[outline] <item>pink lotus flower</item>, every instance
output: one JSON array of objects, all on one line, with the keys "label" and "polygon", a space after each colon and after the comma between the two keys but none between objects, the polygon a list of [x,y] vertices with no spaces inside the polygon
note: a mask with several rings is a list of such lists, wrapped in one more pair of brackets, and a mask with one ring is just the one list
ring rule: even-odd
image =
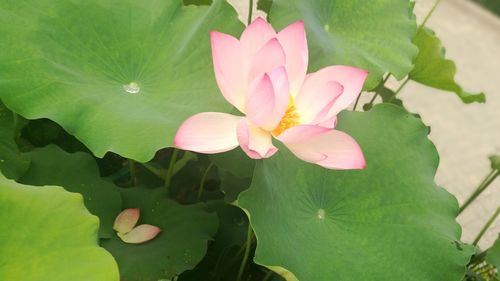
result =
[{"label": "pink lotus flower", "polygon": [[211,43],[215,74],[218,85],[225,99],[246,116],[237,116],[225,113],[207,112],[197,114],[189,118],[179,127],[173,144],[178,148],[208,154],[224,152],[234,149],[239,145],[249,157],[256,159],[271,157],[277,150],[272,141],[273,137],[282,142],[300,159],[332,169],[361,169],[365,167],[364,156],[357,142],[347,134],[334,129],[336,122],[336,115],[351,104],[359,95],[367,75],[365,70],[347,66],[330,66],[306,75],[308,63],[308,50],[303,21],[295,22],[278,33],[263,18],[258,18],[242,32],[240,40],[223,33],[211,32]]}]

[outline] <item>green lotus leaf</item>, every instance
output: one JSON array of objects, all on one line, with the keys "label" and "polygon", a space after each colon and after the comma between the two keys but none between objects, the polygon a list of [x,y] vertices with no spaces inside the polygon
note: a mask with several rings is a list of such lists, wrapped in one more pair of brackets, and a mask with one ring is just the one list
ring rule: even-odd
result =
[{"label": "green lotus leaf", "polygon": [[208,5],[212,4],[212,0],[183,0],[184,4],[187,5],[199,5],[197,6],[204,5]]},{"label": "green lotus leaf", "polygon": [[288,280],[345,280],[428,281],[459,280],[464,275],[465,267],[474,251],[472,247],[463,244],[459,241],[461,230],[455,220],[459,205],[454,197],[433,182],[438,162],[438,153],[427,137],[427,128],[421,121],[399,107],[388,104],[376,105],[370,112],[344,112],[340,116],[338,129],[347,132],[357,140],[362,148],[367,162],[367,168],[363,170],[342,171],[325,169],[299,160],[283,147],[273,158],[258,162],[251,187],[240,195],[239,204],[249,215],[258,243],[254,261],[280,273]]},{"label": "green lotus leaf", "polygon": [[223,201],[211,201],[211,209],[215,210],[218,216],[219,222],[219,227],[215,239],[216,247],[220,250],[226,249],[235,246],[242,247],[246,241],[248,229],[248,221],[244,212],[236,206],[227,203]]},{"label": "green lotus leaf", "polygon": [[392,90],[388,88],[384,85],[379,85],[376,89],[376,91],[380,96],[381,97],[383,102],[386,103],[391,103],[404,108],[403,101],[400,99],[396,97],[396,93]]},{"label": "green lotus leaf", "polygon": [[29,119],[45,117],[54,120],[85,144],[99,158],[109,151],[143,162],[150,160],[158,149],[172,145],[174,135],[181,122],[191,115],[203,111],[229,111],[229,106],[218,90],[213,73],[210,46],[209,31],[216,30],[238,36],[243,27],[232,7],[223,0],[215,0],[211,6],[184,6],[182,0],[156,1],[112,0],[67,1],[42,0],[12,1],[0,1],[0,49],[0,97],[9,108]]},{"label": "green lotus leaf", "polygon": [[20,153],[15,140],[15,127],[12,112],[8,111],[0,102],[0,171],[8,178],[17,179],[27,171],[30,161],[28,157]]},{"label": "green lotus leaf", "polygon": [[220,169],[222,169],[231,173],[235,176],[240,178],[244,178],[251,177],[253,174],[255,165],[255,161],[247,156],[239,147],[230,151],[222,153],[214,154],[209,155],[209,159]]},{"label": "green lotus leaf", "polygon": [[209,156],[210,161],[218,168],[218,174],[220,182],[220,189],[225,193],[225,202],[233,202],[237,199],[240,192],[248,188],[250,185],[255,166],[255,161],[247,156],[241,149],[238,148],[224,153],[214,154]]},{"label": "green lotus leaf", "polygon": [[479,102],[484,103],[486,99],[484,93],[470,93],[463,90],[462,87],[455,82],[456,66],[454,62],[445,58],[445,50],[440,40],[431,29],[425,28],[421,28],[413,40],[414,44],[418,46],[419,52],[415,60],[415,65],[413,69],[409,74],[409,78],[427,86],[442,90],[456,93],[461,100],[465,103]]},{"label": "green lotus leaf", "polygon": [[72,135],[67,132],[57,123],[49,119],[45,119],[27,120],[22,118],[26,124],[22,127],[21,134],[21,142],[28,143],[23,146],[27,148],[32,147],[43,147],[50,144],[54,144],[60,147],[64,150],[70,152],[84,151],[85,152],[89,150],[86,147]]},{"label": "green lotus leaf", "polygon": [[36,281],[59,280],[84,281],[92,280],[107,281],[119,281],[117,265],[110,254],[98,246],[97,241],[98,219],[90,214],[84,207],[82,197],[78,194],[68,192],[60,187],[51,186],[37,187],[22,185],[6,179],[0,173],[0,280],[25,280]]},{"label": "green lotus leaf", "polygon": [[23,183],[37,186],[44,185],[55,185],[62,186],[68,191],[80,193],[83,195],[85,205],[90,212],[100,218],[99,238],[109,238],[114,235],[113,224],[116,217],[122,210],[121,196],[115,185],[103,179],[99,175],[99,170],[93,157],[86,153],[80,152],[72,154],[66,152],[54,145],[50,145],[44,148],[40,148],[24,154],[32,159],[32,163],[24,176],[20,178],[20,182]]},{"label": "green lotus leaf", "polygon": [[266,13],[267,14],[269,13],[273,3],[273,0],[258,0],[257,3],[257,9],[262,11]]},{"label": "green lotus leaf", "polygon": [[[212,243],[210,243],[207,253],[202,261],[192,270],[186,271],[179,276],[179,281],[222,280],[233,280],[237,276],[243,252],[241,252],[247,239],[248,225],[248,221],[245,214],[240,208],[222,201],[213,200],[208,203],[209,210],[215,210],[218,216],[219,224],[217,232]],[[254,279],[258,281],[263,279]]]},{"label": "green lotus leaf", "polygon": [[138,224],[149,224],[157,226],[161,229],[161,233],[152,240],[142,244],[125,244],[116,234],[110,239],[101,241],[101,245],[113,254],[118,264],[123,281],[155,281],[159,279],[168,279],[196,266],[206,253],[208,240],[212,240],[217,230],[217,216],[212,213],[206,213],[203,204],[183,206],[172,200],[167,198],[165,189],[158,189],[152,190],[132,188],[122,190],[123,208],[140,208],[140,218]]},{"label": "green lotus leaf", "polygon": [[236,176],[230,172],[219,168],[218,174],[220,182],[220,188],[224,193],[224,200],[227,202],[235,202],[242,191],[246,190],[251,185],[252,177],[241,178]]},{"label": "green lotus leaf", "polygon": [[273,0],[269,15],[270,21],[274,26],[280,29],[297,20],[304,20],[308,37],[310,61],[310,71],[315,71],[323,67],[334,64],[339,65],[351,65],[368,70],[370,75],[365,85],[365,89],[372,89],[377,86],[385,72],[390,72],[398,79],[404,78],[412,68],[412,62],[418,51],[411,41],[416,31],[416,22],[411,10],[410,2],[406,0],[318,0],[314,1],[294,0]]}]

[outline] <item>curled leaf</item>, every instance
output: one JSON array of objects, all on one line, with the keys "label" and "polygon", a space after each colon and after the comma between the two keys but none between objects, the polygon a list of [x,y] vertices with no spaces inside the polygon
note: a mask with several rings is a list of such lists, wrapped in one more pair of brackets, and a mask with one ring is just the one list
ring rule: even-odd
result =
[{"label": "curled leaf", "polygon": [[470,93],[463,90],[461,86],[457,84],[455,80],[456,66],[454,62],[445,58],[445,50],[440,40],[433,31],[427,28],[421,28],[413,40],[413,43],[419,48],[419,52],[414,62],[415,66],[409,74],[409,78],[417,82],[427,86],[442,90],[456,93],[459,98],[465,103],[479,102],[483,104],[486,100],[484,93]]}]

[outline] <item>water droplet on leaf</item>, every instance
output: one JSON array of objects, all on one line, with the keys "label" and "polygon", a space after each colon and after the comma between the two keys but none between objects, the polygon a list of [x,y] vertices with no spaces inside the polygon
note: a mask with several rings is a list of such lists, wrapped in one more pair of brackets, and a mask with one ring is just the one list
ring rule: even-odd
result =
[{"label": "water droplet on leaf", "polygon": [[325,217],[325,210],[323,209],[319,209],[317,213],[318,220],[319,219],[324,219]]},{"label": "water droplet on leaf", "polygon": [[128,84],[123,86],[123,89],[128,93],[134,94],[138,94],[140,92],[140,88],[138,84],[136,82],[132,82]]}]

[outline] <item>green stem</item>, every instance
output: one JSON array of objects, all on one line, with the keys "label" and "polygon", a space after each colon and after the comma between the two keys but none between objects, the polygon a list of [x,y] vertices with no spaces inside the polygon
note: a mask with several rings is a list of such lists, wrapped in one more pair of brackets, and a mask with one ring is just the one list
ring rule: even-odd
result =
[{"label": "green stem", "polygon": [[485,178],[476,189],[469,197],[460,208],[458,214],[462,213],[485,189],[495,180],[498,176],[500,172],[499,170],[492,170]]},{"label": "green stem", "polygon": [[132,185],[132,186],[136,186],[137,184],[136,170],[135,161],[130,159],[128,159],[129,168],[130,174],[130,181]]},{"label": "green stem", "polygon": [[18,142],[21,136],[21,129],[19,123],[19,115],[17,113],[13,112],[12,111],[13,116],[14,136],[15,141]]},{"label": "green stem", "polygon": [[262,281],[267,281],[272,277],[273,273],[273,271],[269,270],[265,276],[264,277]]},{"label": "green stem", "polygon": [[353,111],[355,111],[361,97],[361,92],[356,99],[355,103],[353,107]]},{"label": "green stem", "polygon": [[248,223],[247,238],[247,239],[245,243],[245,250],[243,259],[240,266],[236,281],[241,281],[245,268],[246,265],[249,257],[252,239],[253,239],[253,233],[252,228],[250,222]]},{"label": "green stem", "polygon": [[18,114],[17,114],[14,112],[12,112],[13,118],[13,122],[14,128],[17,128],[18,124],[18,120],[19,120]]},{"label": "green stem", "polygon": [[398,88],[395,92],[394,95],[387,101],[389,102],[393,101],[396,96],[406,85],[409,81],[409,78],[406,78],[403,82]]},{"label": "green stem", "polygon": [[234,257],[233,257],[229,263],[230,265],[234,264],[243,253],[245,250],[245,243],[238,251]]},{"label": "green stem", "polygon": [[475,239],[473,243],[473,245],[477,245],[480,240],[484,234],[485,234],[488,229],[493,223],[500,213],[500,205],[496,210],[495,212],[483,227],[480,232]]},{"label": "green stem", "polygon": [[433,6],[426,16],[423,21],[420,25],[417,31],[418,34],[421,30],[426,24],[429,19],[432,15],[439,4],[442,0],[437,0],[434,4]]},{"label": "green stem", "polygon": [[474,255],[470,262],[470,264],[475,264],[472,267],[472,269],[476,268],[483,262],[485,257],[486,257],[487,251],[482,251],[482,252],[476,255]]},{"label": "green stem", "polygon": [[379,94],[379,93],[376,92],[373,96],[369,103],[370,105],[371,106],[372,106],[375,100]]},{"label": "green stem", "polygon": [[386,77],[385,77],[381,83],[382,86],[384,86],[386,82],[387,82],[391,75],[391,73],[388,73]]},{"label": "green stem", "polygon": [[148,163],[142,163],[138,162],[138,163],[152,173],[160,179],[165,180],[165,174],[163,173],[158,169],[157,169]]},{"label": "green stem", "polygon": [[253,5],[253,0],[249,0],[249,10],[247,24],[250,25],[252,21]]},{"label": "green stem", "polygon": [[207,168],[204,173],[201,180],[199,187],[197,198],[198,201],[202,200],[201,199],[202,194],[204,190],[205,182],[209,172],[214,165],[213,161]]},{"label": "green stem", "polygon": [[167,194],[170,195],[170,187],[173,174],[173,169],[177,159],[179,151],[178,149],[174,148],[173,150],[169,164],[169,165],[165,179],[165,184],[164,184],[167,189]]},{"label": "green stem", "polygon": [[[387,75],[382,81],[377,88],[381,87],[379,86],[384,86],[388,79],[389,79],[391,75],[389,72]],[[375,92],[375,94],[372,98],[370,102],[369,101],[370,108],[372,107],[374,102],[376,98],[379,94],[378,92]],[[358,97],[359,99],[359,96]]]},{"label": "green stem", "polygon": [[227,248],[224,248],[218,258],[213,270],[214,274],[214,279],[216,280],[220,280],[219,273],[219,268],[222,263],[223,258],[226,256],[229,251],[229,248],[225,247]]}]

